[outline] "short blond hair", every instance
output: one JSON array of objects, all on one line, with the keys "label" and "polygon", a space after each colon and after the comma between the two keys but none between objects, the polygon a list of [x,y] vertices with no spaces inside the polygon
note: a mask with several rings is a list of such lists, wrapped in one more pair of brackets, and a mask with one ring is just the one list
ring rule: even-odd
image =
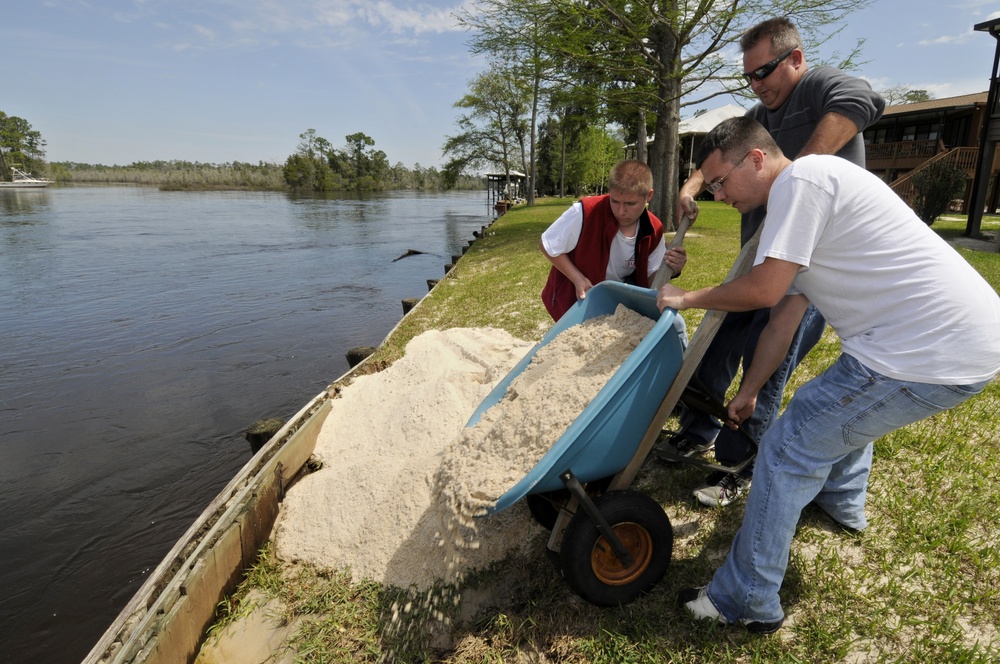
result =
[{"label": "short blond hair", "polygon": [[636,160],[623,160],[614,165],[609,174],[609,188],[625,192],[643,195],[648,195],[653,188],[653,179],[651,170],[646,163]]}]

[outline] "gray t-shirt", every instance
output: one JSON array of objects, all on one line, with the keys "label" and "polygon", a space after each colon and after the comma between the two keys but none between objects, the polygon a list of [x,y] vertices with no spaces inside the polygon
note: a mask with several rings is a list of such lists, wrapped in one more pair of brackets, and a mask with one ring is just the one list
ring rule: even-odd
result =
[{"label": "gray t-shirt", "polygon": [[[835,154],[865,168],[865,148],[861,132],[880,118],[886,102],[866,81],[829,66],[819,66],[806,71],[782,107],[772,111],[757,103],[745,114],[763,124],[787,158],[794,159],[806,144],[822,117],[829,112],[835,112],[846,117],[859,127],[859,133]],[[741,244],[745,244],[754,234],[766,215],[766,208],[760,207],[742,216],[741,229]]]}]

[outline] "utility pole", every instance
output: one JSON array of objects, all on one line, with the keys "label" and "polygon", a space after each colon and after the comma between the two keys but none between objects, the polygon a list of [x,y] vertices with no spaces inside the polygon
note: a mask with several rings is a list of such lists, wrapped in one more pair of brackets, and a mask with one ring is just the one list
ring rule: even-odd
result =
[{"label": "utility pole", "polygon": [[984,116],[979,145],[979,156],[974,179],[969,213],[965,236],[975,238],[979,236],[989,183],[992,175],[992,168],[997,142],[1000,137],[1000,123],[993,122],[1000,119],[997,112],[997,102],[1000,91],[1000,79],[998,79],[998,67],[1000,67],[1000,18],[974,25],[974,31],[988,32],[998,41],[989,88],[987,105],[984,111]]}]

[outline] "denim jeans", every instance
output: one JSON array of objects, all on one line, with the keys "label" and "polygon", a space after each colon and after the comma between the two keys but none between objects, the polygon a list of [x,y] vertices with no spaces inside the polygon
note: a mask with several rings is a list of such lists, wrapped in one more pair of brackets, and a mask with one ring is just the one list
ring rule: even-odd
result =
[{"label": "denim jeans", "polygon": [[708,597],[727,620],[778,621],[784,617],[778,593],[788,564],[791,542],[803,507],[814,501],[840,523],[856,530],[867,526],[864,510],[874,440],[889,432],[955,406],[981,391],[989,381],[970,386],[936,385],[895,380],[872,371],[852,357],[844,354],[825,372],[796,391],[785,412],[765,434],[756,462],[743,520],[727,558],[708,584]]},{"label": "denim jeans", "polygon": [[[697,370],[695,377],[707,394],[722,403],[738,369],[742,358],[745,368],[751,364],[759,337],[769,319],[769,309],[729,313],[724,319]],[[742,426],[751,439],[759,442],[770,425],[776,418],[781,406],[783,390],[792,372],[819,340],[825,328],[825,321],[815,306],[810,305],[805,312],[784,360],[759,393],[754,413]],[[752,445],[742,433],[723,427],[719,421],[704,412],[695,410],[687,412],[682,418],[682,428],[687,434],[705,442],[715,439],[715,455],[718,462],[724,465],[735,465],[747,458],[753,451]]]}]

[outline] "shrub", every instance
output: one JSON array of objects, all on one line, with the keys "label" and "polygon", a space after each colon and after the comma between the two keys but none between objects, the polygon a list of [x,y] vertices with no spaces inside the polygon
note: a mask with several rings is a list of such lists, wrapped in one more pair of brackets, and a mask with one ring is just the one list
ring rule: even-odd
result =
[{"label": "shrub", "polygon": [[914,210],[921,220],[930,226],[934,220],[946,211],[951,200],[964,194],[967,181],[967,176],[964,170],[952,163],[943,161],[933,163],[922,169],[913,176],[912,181],[917,193],[913,205]]}]

